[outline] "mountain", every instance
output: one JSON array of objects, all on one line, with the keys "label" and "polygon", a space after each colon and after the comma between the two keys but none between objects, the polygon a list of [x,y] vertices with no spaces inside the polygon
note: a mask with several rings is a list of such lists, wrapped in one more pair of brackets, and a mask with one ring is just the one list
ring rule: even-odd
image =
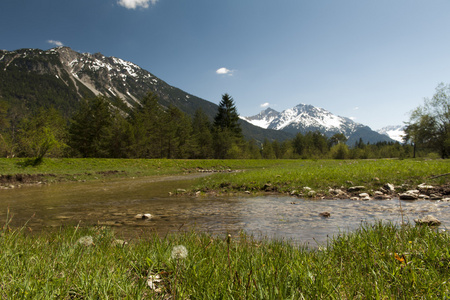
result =
[{"label": "mountain", "polygon": [[256,126],[269,129],[284,131],[294,134],[299,132],[304,133],[311,131],[319,131],[327,136],[331,136],[337,133],[343,133],[348,139],[347,143],[352,146],[361,138],[366,144],[367,142],[374,143],[384,141],[392,141],[389,137],[378,133],[372,130],[367,126],[355,122],[348,118],[337,116],[324,109],[315,107],[311,105],[300,104],[292,108],[279,112],[268,108],[257,115],[250,117],[241,117],[245,120]]},{"label": "mountain", "polygon": [[[106,57],[100,53],[92,54],[77,52],[67,47],[58,47],[46,51],[38,49],[22,49],[14,51],[0,50],[0,99],[8,102],[14,109],[35,111],[41,107],[54,107],[61,111],[65,117],[70,117],[77,108],[81,99],[94,97],[101,94],[110,98],[112,103],[119,107],[125,105],[133,108],[150,90],[160,98],[160,104],[166,107],[174,105],[187,114],[193,116],[196,110],[201,108],[212,121],[217,112],[218,105],[190,94],[168,84],[154,75],[133,63],[114,57]],[[266,137],[270,140],[284,140],[292,137],[290,133],[262,129],[242,120],[241,125],[245,137],[263,141]]]},{"label": "mountain", "polygon": [[404,128],[405,130],[405,126],[403,125],[394,125],[390,126],[386,126],[376,131],[381,134],[386,135],[392,139],[399,142],[403,142],[403,136],[405,135]]}]

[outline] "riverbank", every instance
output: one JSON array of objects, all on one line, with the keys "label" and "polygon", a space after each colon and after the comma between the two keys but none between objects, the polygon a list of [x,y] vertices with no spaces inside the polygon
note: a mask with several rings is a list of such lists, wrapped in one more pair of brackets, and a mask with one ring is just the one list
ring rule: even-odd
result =
[{"label": "riverbank", "polygon": [[32,236],[25,234],[26,229],[10,230],[7,223],[0,232],[0,259],[2,266],[0,273],[0,297],[6,299],[46,299],[50,298],[97,299],[219,299],[352,299],[358,298],[379,299],[442,299],[449,296],[448,276],[450,268],[450,255],[446,250],[450,240],[449,234],[424,226],[396,226],[386,223],[363,225],[353,233],[344,233],[329,240],[327,245],[316,250],[307,249],[284,240],[258,239],[245,235],[214,237],[204,233],[189,232],[170,235],[162,238],[154,234],[141,235],[138,239],[127,241],[116,238],[111,230],[102,227],[88,228],[68,227],[52,233]]},{"label": "riverbank", "polygon": [[149,176],[159,176],[201,173],[210,173],[211,175],[198,180],[186,193],[198,195],[218,195],[242,193],[254,195],[268,193],[276,193],[308,198],[342,198],[359,200],[378,199],[388,199],[408,193],[412,199],[422,197],[436,200],[445,199],[450,195],[450,160],[394,160],[390,159],[374,160],[176,160],[114,159],[46,159],[38,166],[27,165],[25,159],[4,159],[0,160],[0,188],[13,188],[33,184],[51,184],[63,181],[86,181]]}]

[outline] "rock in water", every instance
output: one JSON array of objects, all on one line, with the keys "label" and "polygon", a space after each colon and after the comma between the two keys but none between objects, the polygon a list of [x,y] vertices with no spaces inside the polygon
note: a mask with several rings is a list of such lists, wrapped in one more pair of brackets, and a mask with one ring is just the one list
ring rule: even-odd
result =
[{"label": "rock in water", "polygon": [[441,225],[441,222],[436,218],[430,215],[427,215],[427,216],[421,219],[416,219],[414,220],[416,224],[421,225],[437,226]]},{"label": "rock in water", "polygon": [[148,219],[152,218],[152,215],[148,213],[144,214],[139,214],[135,215],[135,218],[138,219]]},{"label": "rock in water", "polygon": [[319,215],[326,218],[330,217],[332,215],[328,212],[326,211],[319,214]]}]

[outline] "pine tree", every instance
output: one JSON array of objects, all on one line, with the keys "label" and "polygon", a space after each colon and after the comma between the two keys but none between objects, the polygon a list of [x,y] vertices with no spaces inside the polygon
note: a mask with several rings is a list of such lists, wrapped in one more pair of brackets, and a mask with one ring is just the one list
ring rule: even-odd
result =
[{"label": "pine tree", "polygon": [[69,145],[83,157],[106,157],[110,156],[109,146],[111,141],[113,120],[110,108],[110,104],[106,97],[99,96],[90,100],[84,100],[72,119],[69,129],[70,138]]},{"label": "pine tree", "polygon": [[136,108],[134,112],[130,117],[130,122],[132,125],[133,138],[132,136],[132,152],[134,157],[147,158],[157,158],[162,157],[164,140],[164,126],[161,125],[164,112],[158,102],[158,97],[150,91],[141,101],[141,102]]},{"label": "pine tree", "polygon": [[222,130],[226,129],[232,133],[235,137],[242,138],[242,131],[239,122],[239,116],[237,112],[233,98],[226,93],[222,97],[222,99],[219,105],[218,112],[214,120],[214,125],[217,129]]},{"label": "pine tree", "polygon": [[214,156],[213,149],[213,138],[211,130],[212,126],[207,116],[200,107],[195,113],[192,123],[193,135],[192,137],[193,143],[191,151],[192,158],[196,158],[201,159],[211,158]]}]

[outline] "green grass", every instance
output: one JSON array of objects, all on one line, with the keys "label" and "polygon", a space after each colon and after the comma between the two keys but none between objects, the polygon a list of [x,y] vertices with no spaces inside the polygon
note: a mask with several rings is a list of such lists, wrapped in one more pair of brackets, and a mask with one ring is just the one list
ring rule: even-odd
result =
[{"label": "green grass", "polygon": [[378,189],[387,183],[402,186],[404,190],[414,187],[418,184],[423,183],[441,185],[449,183],[449,176],[444,176],[433,179],[433,176],[450,172],[450,160],[386,160],[296,160],[268,161],[267,167],[249,169],[233,174],[221,174],[201,179],[195,189],[205,192],[210,191],[220,191],[225,193],[243,191],[258,192],[266,190],[284,193],[291,193],[295,191],[302,191],[303,187],[308,187],[326,194],[330,187],[337,188],[354,186],[365,186],[367,191]]},{"label": "green grass", "polygon": [[391,159],[369,160],[195,160],[135,159],[44,159],[42,164],[35,166],[23,166],[24,159],[12,159],[0,158],[0,174],[4,178],[8,175],[24,174],[28,176],[39,176],[35,180],[47,182],[95,180],[122,177],[158,176],[191,173],[203,171],[215,171],[215,173],[196,182],[190,192],[200,191],[205,193],[212,192],[225,193],[246,192],[257,193],[265,191],[284,193],[296,193],[300,194],[304,187],[309,187],[317,191],[319,196],[326,196],[329,188],[347,188],[353,185],[364,186],[368,192],[378,189],[387,183],[403,187],[398,191],[414,188],[421,183],[436,185],[448,184],[450,176],[432,177],[438,175],[448,173],[450,169],[450,160],[401,160]]},{"label": "green grass", "polygon": [[[196,232],[181,233],[163,237],[153,234],[137,237],[125,245],[117,244],[113,231],[105,228],[64,228],[50,233],[28,234],[26,228],[10,229],[7,223],[0,232],[0,298],[12,299],[251,299],[443,299],[450,296],[449,288],[450,272],[449,234],[428,227],[398,226],[384,223],[362,225],[356,232],[342,234],[330,240],[326,246],[316,250],[307,249],[285,240],[257,239],[244,234],[229,239]],[[24,167],[21,159],[0,159],[0,175],[38,174],[47,180],[93,180],[113,177],[154,176],[189,173],[201,170],[231,170],[240,172],[214,174],[201,179],[192,187],[193,191],[230,193],[248,191],[257,193],[269,188],[277,192],[291,192],[307,186],[319,191],[327,191],[329,187],[364,185],[368,190],[375,189],[388,182],[406,189],[422,182],[435,185],[448,184],[448,176],[430,178],[450,171],[449,160],[249,160],[150,160],[106,159],[45,159],[41,165]],[[171,258],[172,249],[181,244],[188,250],[187,258]],[[92,237],[94,245],[86,246],[77,241],[86,236]],[[151,288],[147,278],[162,279]]]},{"label": "green grass", "polygon": [[251,161],[229,160],[178,160],[156,159],[104,159],[100,158],[76,159],[71,158],[61,159],[57,159],[45,158],[41,164],[34,166],[26,164],[27,159],[21,158],[0,158],[0,175],[5,176],[13,176],[17,174],[34,175],[47,182],[60,181],[69,181],[94,180],[107,178],[128,177],[155,176],[181,174],[196,172],[203,170],[225,171],[230,169],[235,170],[242,167],[251,168],[266,166],[267,162],[255,160]]},{"label": "green grass", "polygon": [[[448,233],[439,233],[433,228],[405,226],[400,228],[390,224],[377,223],[373,225],[364,225],[355,232],[341,235],[329,241],[327,247],[319,250],[309,250],[282,240],[257,239],[243,234],[231,237],[214,237],[204,233],[189,232],[171,235],[164,238],[151,234],[125,244],[116,244],[113,232],[103,228],[65,228],[53,233],[31,236],[20,230],[3,229],[0,239],[0,297],[4,299],[228,299],[442,299],[449,296],[450,258],[448,247],[450,240]],[[177,245],[183,245],[188,251],[186,258],[173,258],[172,251]],[[91,236],[94,244],[87,246],[79,243],[80,238]],[[148,278],[161,278],[151,288],[148,284]]]}]

